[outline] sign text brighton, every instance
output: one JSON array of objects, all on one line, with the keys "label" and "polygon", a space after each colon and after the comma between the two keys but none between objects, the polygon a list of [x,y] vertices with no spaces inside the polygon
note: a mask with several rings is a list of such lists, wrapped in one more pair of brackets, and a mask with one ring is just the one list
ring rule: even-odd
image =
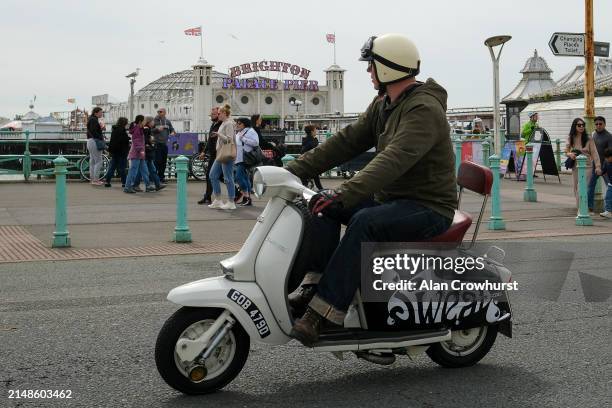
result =
[{"label": "sign text brighton", "polygon": [[289,73],[295,76],[298,76],[306,80],[308,77],[311,71],[294,64],[278,61],[271,61],[263,60],[263,61],[247,63],[229,68],[231,78],[234,78],[244,74],[256,73],[263,71],[271,71]]}]

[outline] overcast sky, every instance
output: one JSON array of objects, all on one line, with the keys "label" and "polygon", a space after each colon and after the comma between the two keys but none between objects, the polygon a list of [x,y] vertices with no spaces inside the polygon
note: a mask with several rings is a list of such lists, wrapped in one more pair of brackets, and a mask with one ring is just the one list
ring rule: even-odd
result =
[{"label": "overcast sky", "polygon": [[[137,89],[165,74],[190,68],[199,57],[199,38],[185,36],[183,30],[202,24],[205,47],[205,57],[219,71],[226,72],[228,67],[251,61],[276,60],[290,62],[312,70],[311,78],[324,83],[323,69],[332,64],[332,45],[325,41],[325,33],[336,32],[337,61],[346,71],[345,112],[362,112],[374,94],[364,63],[357,61],[362,44],[369,36],[389,32],[405,33],[415,41],[420,50],[422,62],[421,80],[431,76],[448,90],[450,107],[492,105],[492,70],[490,56],[483,42],[489,35],[508,34],[513,37],[502,52],[500,85],[503,98],[521,79],[519,71],[536,48],[553,70],[553,78],[558,79],[576,65],[584,62],[579,58],[552,56],[548,46],[549,37],[554,31],[584,32],[584,0],[428,0],[276,1],[269,0],[193,1],[124,0],[86,1],[56,0],[52,1],[0,0],[0,40],[2,56],[0,67],[0,116],[12,118],[15,114],[25,113],[31,96],[37,95],[35,111],[41,114],[71,109],[66,98],[75,97],[78,105],[90,107],[92,95],[107,93],[121,101],[127,100],[129,85],[125,75],[140,67]],[[594,0],[595,40],[610,42],[612,38],[612,0]]]}]

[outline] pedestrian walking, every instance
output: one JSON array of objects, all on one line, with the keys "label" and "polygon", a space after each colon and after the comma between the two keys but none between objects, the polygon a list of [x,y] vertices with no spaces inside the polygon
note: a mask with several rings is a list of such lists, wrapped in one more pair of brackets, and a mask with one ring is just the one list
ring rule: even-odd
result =
[{"label": "pedestrian walking", "polygon": [[145,142],[145,162],[149,176],[151,187],[154,186],[156,192],[166,187],[166,185],[161,183],[157,171],[155,163],[156,153],[156,144],[152,135],[152,130],[154,127],[154,118],[151,116],[145,116],[145,126],[143,127],[143,131]]},{"label": "pedestrian walking", "polygon": [[[595,127],[592,137],[596,147],[598,155],[601,160],[602,171],[606,186],[607,186],[610,181],[610,173],[603,173],[605,165],[605,149],[612,149],[612,134],[606,130],[606,119],[602,116],[597,116],[594,121]],[[588,207],[592,209],[594,208],[594,198],[596,186],[599,179],[598,175],[594,173],[594,166],[593,168],[590,181],[588,185]]]},{"label": "pedestrian walking", "polygon": [[[215,209],[233,210],[237,208],[234,202],[235,194],[234,178],[233,174],[234,170],[234,160],[236,159],[235,130],[233,122],[230,118],[231,112],[231,107],[227,104],[219,108],[218,119],[222,122],[217,133],[218,135],[216,145],[217,156],[211,167],[210,176],[213,192],[213,202],[207,207]],[[221,196],[221,176],[222,174],[227,188],[227,193],[228,201],[224,202]]]},{"label": "pedestrian walking", "polygon": [[602,174],[606,175],[608,181],[607,186],[607,191],[605,195],[605,211],[599,214],[605,218],[612,219],[612,148],[608,148],[604,150],[604,160],[602,163]]},{"label": "pedestrian walking", "polygon": [[127,132],[128,119],[124,117],[120,117],[112,128],[111,136],[108,148],[111,158],[109,168],[106,174],[106,180],[105,187],[111,187],[111,180],[114,175],[115,171],[117,171],[121,180],[122,185],[125,189],[127,164],[127,158],[130,148],[130,138]]},{"label": "pedestrian walking", "polygon": [[166,108],[158,108],[157,115],[155,118],[154,127],[152,131],[155,141],[155,163],[158,176],[161,182],[165,184],[165,173],[168,154],[168,149],[167,144],[169,135],[174,135],[176,133],[171,122],[166,117]]},{"label": "pedestrian walking", "polygon": [[206,167],[206,189],[203,198],[197,202],[200,204],[212,204],[212,185],[210,179],[210,170],[216,157],[216,146],[218,135],[217,133],[222,123],[219,119],[219,108],[214,106],[211,110],[210,117],[212,123],[209,130],[208,139],[205,146],[204,151],[200,152],[199,159],[202,160],[207,160],[208,165]]},{"label": "pedestrian walking", "polygon": [[[130,163],[130,167],[125,185],[124,192],[129,193],[136,193],[136,191],[133,187],[138,173],[141,172],[143,180],[146,186],[149,186],[149,176],[147,167],[145,161],[145,144],[143,128],[145,119],[143,115],[137,115],[129,130],[132,137],[132,144],[128,156]],[[146,192],[154,191],[154,188],[147,187]]]},{"label": "pedestrian walking", "polygon": [[[593,139],[588,136],[585,129],[585,122],[580,117],[573,120],[568,138],[565,152],[568,159],[566,162],[566,168],[571,168],[573,177],[573,189],[576,200],[577,208],[579,203],[578,192],[578,180],[577,157],[582,154],[587,156],[587,166],[586,170],[587,182],[587,186],[590,181],[591,175],[594,171],[594,174],[601,175],[601,162]],[[589,207],[589,212],[593,212],[593,208]]]},{"label": "pedestrian walking", "polygon": [[[306,136],[302,138],[302,145],[301,154],[304,154],[309,151],[317,147],[319,143],[317,137],[317,129],[312,125],[308,125],[304,128]],[[319,174],[312,177],[312,178],[317,189],[322,191],[323,187],[320,180]],[[301,183],[308,187],[308,182],[310,181],[306,178],[300,180],[303,182]]]},{"label": "pedestrian walking", "polygon": [[235,162],[236,172],[236,176],[241,192],[241,196],[237,202],[238,206],[252,206],[252,201],[250,196],[251,186],[250,178],[248,169],[248,165],[245,161],[245,155],[255,150],[259,145],[259,139],[257,133],[251,126],[251,122],[249,118],[243,117],[236,120],[236,139],[237,153]]},{"label": "pedestrian walking", "polygon": [[103,116],[103,109],[99,107],[94,107],[87,124],[87,148],[89,155],[89,164],[90,184],[97,186],[105,184],[100,179],[100,172],[103,162],[102,154],[105,148],[104,136],[102,128],[100,124],[100,120]]}]

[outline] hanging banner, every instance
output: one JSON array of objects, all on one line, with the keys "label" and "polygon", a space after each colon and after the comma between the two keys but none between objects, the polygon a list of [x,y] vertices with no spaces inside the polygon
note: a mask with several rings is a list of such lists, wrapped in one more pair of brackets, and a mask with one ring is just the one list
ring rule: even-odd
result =
[{"label": "hanging banner", "polygon": [[471,140],[467,140],[462,142],[462,153],[461,157],[462,161],[471,161],[482,165],[484,162],[482,142],[476,140],[472,141]]},{"label": "hanging banner", "polygon": [[167,142],[168,152],[169,155],[186,155],[190,156],[197,152],[198,144],[198,133],[177,133],[174,135],[170,135]]}]

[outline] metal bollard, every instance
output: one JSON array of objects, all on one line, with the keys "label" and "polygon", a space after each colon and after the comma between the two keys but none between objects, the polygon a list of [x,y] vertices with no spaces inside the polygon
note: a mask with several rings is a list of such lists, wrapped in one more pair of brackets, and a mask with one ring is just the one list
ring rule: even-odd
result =
[{"label": "metal bollard", "polygon": [[561,158],[560,139],[557,138],[555,141],[556,146],[555,155],[556,160],[557,168],[560,173],[561,170],[561,165],[562,167]]},{"label": "metal bollard", "polygon": [[31,174],[31,152],[29,151],[30,131],[26,129],[25,134],[25,147],[23,157],[22,165],[22,169],[25,181],[28,181]]},{"label": "metal bollard", "polygon": [[578,214],[576,218],[576,226],[589,226],[593,225],[593,221],[588,212],[587,195],[586,168],[587,157],[581,154],[577,158],[578,182]]},{"label": "metal bollard", "polygon": [[455,146],[455,164],[456,176],[458,175],[458,171],[461,163],[462,151],[462,141],[460,137],[456,138],[453,142]]},{"label": "metal bollard", "polygon": [[182,155],[174,159],[177,176],[177,213],[176,226],[174,230],[173,241],[178,242],[191,242],[192,240],[191,233],[187,221],[187,176],[189,159]]},{"label": "metal bollard", "polygon": [[66,196],[66,179],[68,160],[62,156],[58,156],[54,161],[54,168],[56,191],[55,225],[55,230],[53,233],[53,238],[52,247],[56,248],[67,247],[71,247],[71,242],[67,225]]},{"label": "metal bollard", "polygon": [[502,215],[501,208],[500,185],[499,168],[500,170],[500,156],[494,155],[489,158],[491,168],[493,175],[493,179],[491,203],[491,215],[488,227],[489,230],[505,230],[506,228]]},{"label": "metal bollard", "polygon": [[533,144],[529,143],[526,147],[527,184],[526,185],[524,193],[524,201],[529,202],[537,202],[537,193],[534,188],[533,177]]},{"label": "metal bollard", "polygon": [[489,167],[490,146],[490,142],[489,141],[485,139],[482,143],[483,155],[483,165]]}]

